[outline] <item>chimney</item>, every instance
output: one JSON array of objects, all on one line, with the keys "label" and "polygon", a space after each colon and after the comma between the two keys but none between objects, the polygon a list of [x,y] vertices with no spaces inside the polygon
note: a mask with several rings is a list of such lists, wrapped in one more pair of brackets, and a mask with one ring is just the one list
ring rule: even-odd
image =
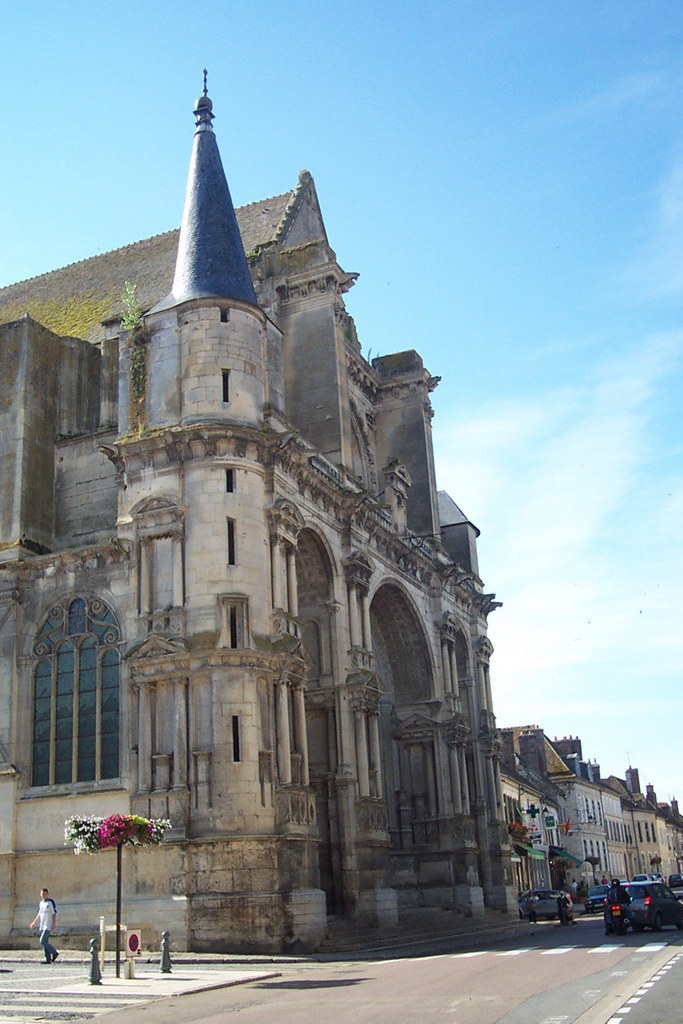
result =
[{"label": "chimney", "polygon": [[626,770],[625,779],[626,787],[631,795],[634,796],[641,793],[640,786],[639,775],[638,770],[631,767]]},{"label": "chimney", "polygon": [[516,767],[514,743],[514,734],[512,729],[500,729],[501,747],[500,764],[503,769],[514,773]]},{"label": "chimney", "polygon": [[671,797],[671,809],[674,816],[679,817],[680,815],[677,798]]},{"label": "chimney", "polygon": [[582,746],[580,738],[570,736],[569,738],[565,737],[559,740],[555,739],[553,743],[560,756],[564,759],[571,755],[577,755],[579,760],[583,760],[582,753]]},{"label": "chimney", "polygon": [[653,785],[648,784],[646,788],[646,799],[656,807],[657,805],[657,798],[654,789]]},{"label": "chimney", "polygon": [[542,730],[538,728],[533,728],[522,732],[519,736],[519,755],[529,766],[533,770],[542,776],[547,775],[547,765],[545,756],[544,741],[544,735]]}]

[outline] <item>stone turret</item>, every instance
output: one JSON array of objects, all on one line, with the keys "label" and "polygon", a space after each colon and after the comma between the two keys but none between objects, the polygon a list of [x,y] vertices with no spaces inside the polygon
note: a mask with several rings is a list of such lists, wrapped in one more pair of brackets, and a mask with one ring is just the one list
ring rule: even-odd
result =
[{"label": "stone turret", "polygon": [[172,290],[144,317],[144,324],[122,339],[119,384],[119,433],[209,421],[256,426],[262,422],[265,404],[276,410],[282,410],[284,390],[280,332],[258,306],[233,205],[211,121],[215,116],[205,87],[194,108],[196,123]]}]

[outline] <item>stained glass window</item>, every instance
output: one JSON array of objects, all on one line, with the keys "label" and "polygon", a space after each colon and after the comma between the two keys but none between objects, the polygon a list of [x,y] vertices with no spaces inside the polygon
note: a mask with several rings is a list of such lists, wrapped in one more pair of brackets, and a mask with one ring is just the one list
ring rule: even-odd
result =
[{"label": "stained glass window", "polygon": [[79,597],[55,605],[47,616],[34,642],[33,766],[32,781],[34,787],[117,778],[119,774],[119,654],[120,629],[110,608],[99,599],[85,600]]}]

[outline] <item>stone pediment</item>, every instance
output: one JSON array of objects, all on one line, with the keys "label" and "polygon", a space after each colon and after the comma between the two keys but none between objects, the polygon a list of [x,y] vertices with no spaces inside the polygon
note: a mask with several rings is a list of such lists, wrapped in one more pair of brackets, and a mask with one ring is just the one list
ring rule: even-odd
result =
[{"label": "stone pediment", "polygon": [[179,507],[178,501],[172,497],[165,495],[159,495],[147,498],[135,505],[131,511],[131,516],[135,518],[153,513],[157,514],[161,512],[177,511]]},{"label": "stone pediment", "polygon": [[400,739],[404,741],[411,741],[415,742],[434,737],[438,724],[433,718],[421,713],[414,713],[399,722]]},{"label": "stone pediment", "polygon": [[126,659],[131,661],[146,658],[161,657],[173,655],[184,654],[188,648],[184,640],[153,634],[134,646],[126,655]]}]

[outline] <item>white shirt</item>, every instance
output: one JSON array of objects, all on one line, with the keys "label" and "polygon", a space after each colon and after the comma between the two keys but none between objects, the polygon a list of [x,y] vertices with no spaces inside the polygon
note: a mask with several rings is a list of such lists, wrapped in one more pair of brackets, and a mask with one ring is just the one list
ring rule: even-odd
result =
[{"label": "white shirt", "polygon": [[38,908],[38,914],[40,919],[39,926],[41,931],[47,929],[52,930],[56,912],[54,904],[51,899],[41,899]]}]

